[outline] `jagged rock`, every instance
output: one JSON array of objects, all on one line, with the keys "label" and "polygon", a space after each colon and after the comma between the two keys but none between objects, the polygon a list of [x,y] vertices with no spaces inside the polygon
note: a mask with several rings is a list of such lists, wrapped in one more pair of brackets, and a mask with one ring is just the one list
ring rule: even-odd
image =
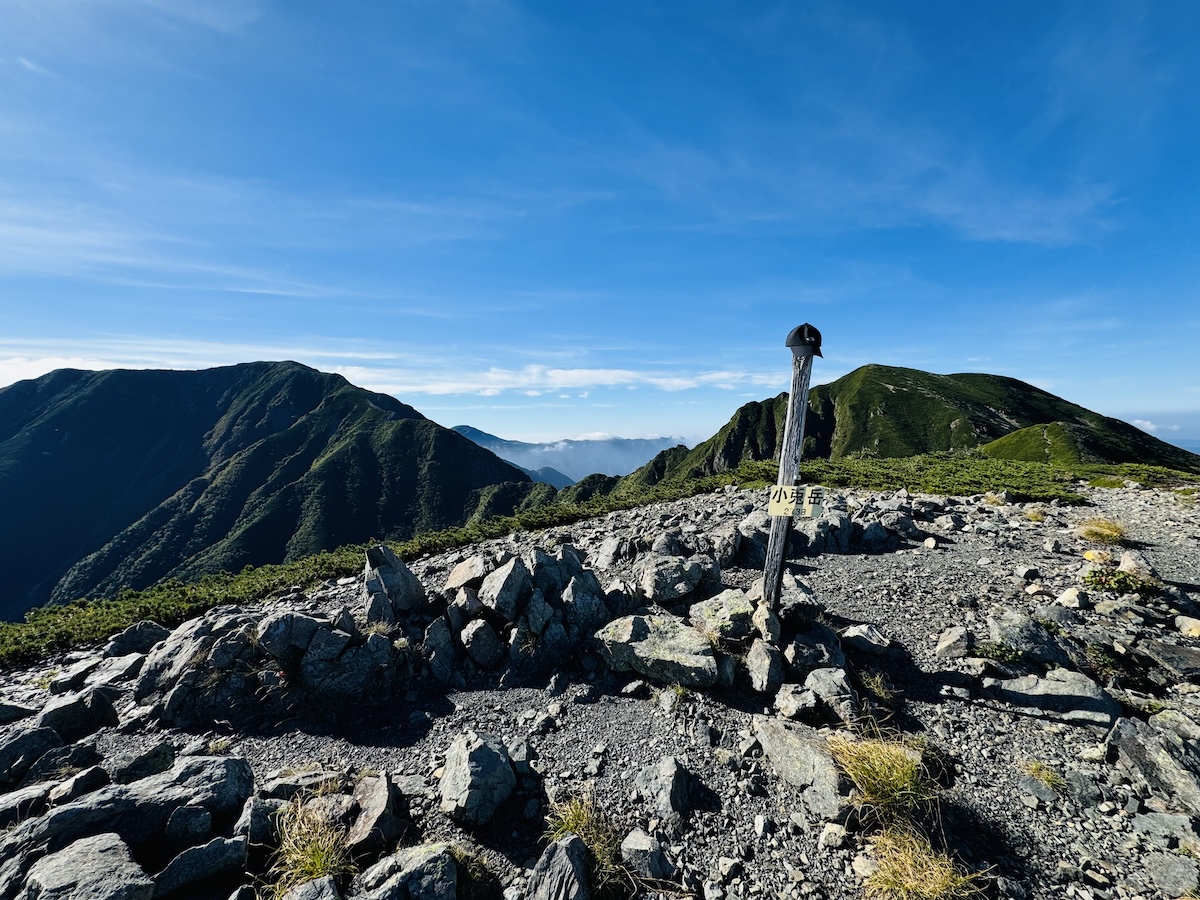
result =
[{"label": "jagged rock", "polygon": [[581,838],[573,834],[569,834],[548,846],[539,858],[530,876],[528,884],[521,900],[590,900],[592,893],[590,882],[590,854]]},{"label": "jagged rock", "polygon": [[617,671],[634,671],[660,684],[678,684],[688,687],[705,687],[713,685],[717,679],[717,663],[711,644],[695,629],[673,616],[658,614],[629,616],[615,620],[596,632],[595,636],[611,668]]},{"label": "jagged rock", "polygon": [[757,509],[746,516],[736,527],[740,537],[737,559],[742,566],[749,569],[762,569],[765,564],[769,539],[770,525],[770,518],[765,510]]},{"label": "jagged rock", "polygon": [[813,815],[824,821],[843,821],[850,810],[850,786],[834,762],[825,737],[816,730],[802,724],[756,716],[754,733],[765,755],[781,778],[799,791],[805,808]]},{"label": "jagged rock", "polygon": [[443,592],[447,594],[455,593],[466,587],[477,589],[488,573],[488,567],[486,559],[481,556],[472,556],[456,565],[449,575],[443,587]]},{"label": "jagged rock", "polygon": [[95,746],[89,743],[78,743],[64,746],[60,743],[42,753],[33,764],[29,766],[21,780],[19,786],[23,787],[39,782],[58,779],[63,771],[78,771],[101,763],[102,759]]},{"label": "jagged rock", "polygon": [[87,678],[102,662],[104,658],[97,656],[82,660],[50,680],[49,691],[52,695],[60,695],[78,690],[85,682]]},{"label": "jagged rock", "polygon": [[709,533],[713,555],[717,562],[723,569],[734,564],[738,557],[742,538],[740,531],[733,525],[725,525],[717,528]]},{"label": "jagged rock", "polygon": [[842,668],[816,668],[808,674],[804,683],[804,688],[810,691],[829,708],[831,712],[847,725],[855,725],[860,717],[860,711],[856,696],[850,684],[847,673]]},{"label": "jagged rock", "polygon": [[799,677],[805,677],[810,670],[823,667],[844,668],[848,664],[841,648],[841,641],[836,632],[824,625],[817,625],[812,627],[805,633],[798,635],[784,647],[784,658],[792,672]]},{"label": "jagged rock", "polygon": [[1138,641],[1137,651],[1164,668],[1174,677],[1195,683],[1200,681],[1200,650],[1190,647],[1153,639]]},{"label": "jagged rock", "polygon": [[156,644],[165,639],[171,634],[170,630],[155,622],[148,620],[143,620],[130,626],[110,640],[102,650],[102,657],[120,657],[135,653],[148,654]]},{"label": "jagged rock", "polygon": [[314,635],[322,628],[322,622],[314,617],[291,611],[280,611],[268,615],[259,625],[259,642],[276,661],[286,669],[293,669],[304,656]]},{"label": "jagged rock", "polygon": [[59,805],[70,802],[88,793],[106,786],[112,782],[109,773],[103,768],[99,766],[92,766],[70,777],[50,790],[48,800],[55,805]]},{"label": "jagged rock", "polygon": [[657,839],[640,828],[636,828],[623,839],[621,846],[622,863],[636,878],[663,880],[670,880],[676,876],[676,870],[666,857],[661,844]]},{"label": "jagged rock", "polygon": [[401,898],[419,898],[423,900],[456,900],[458,886],[457,867],[449,845],[444,843],[434,843],[400,849],[373,865],[355,879],[350,895],[353,900],[397,900]]},{"label": "jagged rock", "polygon": [[633,782],[634,789],[650,806],[654,814],[668,827],[678,830],[689,811],[690,775],[687,769],[676,757],[668,756],[640,771]]},{"label": "jagged rock", "polygon": [[440,809],[458,822],[474,827],[484,824],[492,818],[501,804],[509,797],[516,785],[516,777],[503,742],[494,735],[479,735],[471,730],[453,742],[448,749],[440,785]]},{"label": "jagged rock", "polygon": [[[163,835],[171,845],[188,847],[202,843],[212,836],[212,815],[205,807],[186,805],[175,810],[168,819]],[[256,798],[251,798],[246,804],[252,804]],[[246,836],[237,834],[235,830],[235,836]]]},{"label": "jagged rock", "polygon": [[755,639],[746,658],[746,667],[752,689],[760,693],[776,694],[784,679],[784,667],[782,654],[779,649],[760,639]]},{"label": "jagged rock", "polygon": [[56,786],[52,783],[38,783],[0,794],[0,829],[7,828],[15,823],[41,814],[50,801],[50,795]]},{"label": "jagged rock", "polygon": [[125,784],[167,771],[175,764],[175,747],[170,741],[162,740],[140,753],[115,755],[104,763],[114,783]]},{"label": "jagged rock", "polygon": [[[288,801],[277,798],[269,798],[254,796],[245,801],[241,814],[232,831],[235,836],[245,836],[251,845],[261,846],[275,843],[277,839],[277,816],[286,806]],[[185,807],[181,809],[194,809],[194,807]]]},{"label": "jagged rock", "polygon": [[728,643],[742,642],[754,634],[754,618],[755,608],[742,590],[728,589],[711,598],[692,604],[689,610],[690,623],[707,636]]},{"label": "jagged rock", "polygon": [[593,559],[593,566],[602,571],[610,569],[620,560],[631,557],[635,554],[629,539],[616,535],[608,535],[600,545]]},{"label": "jagged rock", "polygon": [[171,814],[182,805],[199,805],[209,810],[215,820],[229,820],[236,814],[252,791],[254,775],[245,760],[223,757],[186,757],[165,773],[136,781],[129,785],[111,785],[15,826],[0,838],[0,896],[11,896],[18,886],[36,848],[47,846],[63,846],[75,840],[112,830],[134,850],[153,841],[160,840]]},{"label": "jagged rock", "polygon": [[782,625],[778,617],[765,603],[759,602],[755,607],[752,619],[755,629],[763,640],[774,646],[778,646],[782,635]]},{"label": "jagged rock", "polygon": [[314,767],[298,771],[284,769],[271,774],[259,791],[260,795],[267,798],[289,801],[299,796],[318,796],[340,791],[342,784],[342,777],[340,773],[326,768]]},{"label": "jagged rock", "polygon": [[856,652],[875,656],[886,655],[895,651],[895,647],[892,641],[875,625],[867,623],[847,627],[841,634],[841,646]]},{"label": "jagged rock", "polygon": [[204,845],[188,848],[172,859],[165,869],[154,877],[155,887],[154,898],[172,896],[206,881],[242,871],[246,864],[248,846],[246,837],[222,838],[217,836]]},{"label": "jagged rock", "polygon": [[43,754],[63,745],[63,740],[57,731],[48,727],[24,726],[10,731],[0,739],[0,787],[7,787],[18,783]]},{"label": "jagged rock", "polygon": [[460,639],[468,656],[478,665],[484,668],[493,668],[505,657],[505,646],[489,623],[481,619],[477,619],[466,626],[460,635]]},{"label": "jagged rock", "polygon": [[541,591],[544,597],[559,598],[572,576],[565,571],[557,559],[538,547],[534,547],[523,557],[529,571],[535,588]]},{"label": "jagged rock", "polygon": [[521,559],[515,557],[485,577],[479,590],[479,598],[483,605],[495,612],[506,622],[516,622],[525,601],[532,592],[534,585],[530,573]]},{"label": "jagged rock", "polygon": [[1069,663],[1069,656],[1054,637],[1041,625],[1028,616],[1018,610],[1004,609],[997,615],[988,617],[987,621],[991,640],[1015,650],[1031,662],[1064,667]]},{"label": "jagged rock", "polygon": [[815,624],[825,608],[817,599],[811,587],[805,580],[786,572],[782,575],[779,604],[776,613],[783,625],[795,629],[805,629]]},{"label": "jagged rock", "polygon": [[1196,890],[1200,876],[1200,865],[1196,861],[1171,853],[1153,852],[1146,855],[1143,865],[1155,886],[1167,897],[1182,897]]},{"label": "jagged rock", "polygon": [[913,541],[919,541],[923,539],[923,533],[909,514],[896,510],[886,510],[880,513],[878,521],[882,527],[902,538]]},{"label": "jagged rock", "polygon": [[134,861],[127,846],[117,834],[107,832],[77,840],[57,851],[46,855],[33,864],[25,881],[24,889],[16,900],[131,900],[151,900],[155,895],[155,884]]},{"label": "jagged rock", "polygon": [[1193,744],[1171,732],[1160,732],[1148,724],[1135,719],[1120,718],[1109,733],[1107,741],[1111,753],[1115,754],[1118,766],[1148,793],[1161,797],[1193,817],[1200,817],[1200,756],[1193,748]]},{"label": "jagged rock", "polygon": [[82,693],[51,701],[34,720],[33,728],[50,728],[57,732],[65,742],[73,742],[94,733],[104,727],[114,727],[119,724],[119,718],[111,701],[102,690],[90,689]]},{"label": "jagged rock", "polygon": [[935,655],[941,658],[962,658],[970,655],[974,646],[974,635],[963,625],[949,627],[939,636],[935,650]]},{"label": "jagged rock", "polygon": [[670,604],[688,595],[699,585],[706,573],[699,559],[651,553],[638,559],[634,567],[634,575],[640,594],[648,600],[656,603]]},{"label": "jagged rock", "polygon": [[133,680],[140,672],[146,660],[145,654],[139,653],[132,653],[121,656],[115,656],[106,658],[90,673],[84,683],[90,686],[97,687],[110,686]]},{"label": "jagged rock", "polygon": [[401,559],[387,545],[381,544],[367,549],[364,573],[363,598],[368,611],[368,621],[394,622],[404,613],[424,606],[427,598],[424,586]]},{"label": "jagged rock", "polygon": [[1120,714],[1120,705],[1102,689],[1082,673],[1060,668],[1050,670],[1044,678],[1032,674],[1008,680],[985,679],[984,689],[995,698],[1020,708],[1025,713],[1058,720],[1072,724],[1109,728]]},{"label": "jagged rock", "polygon": [[0,701],[0,726],[5,726],[33,715],[38,711],[36,708],[29,707],[19,704]]},{"label": "jagged rock", "polygon": [[375,852],[397,840],[406,831],[407,823],[398,813],[402,798],[392,779],[387,774],[363,779],[355,787],[354,796],[359,812],[346,838],[346,842],[353,856],[358,857],[368,852]]},{"label": "jagged rock", "polygon": [[1193,853],[1200,848],[1200,834],[1196,833],[1194,821],[1189,815],[1155,812],[1134,815],[1131,822],[1134,831],[1162,839],[1164,848],[1182,847]]},{"label": "jagged rock", "polygon": [[446,618],[453,632],[459,632],[468,622],[479,617],[484,609],[483,605],[479,599],[477,590],[472,587],[460,587],[447,605]]},{"label": "jagged rock", "polygon": [[588,571],[572,577],[561,593],[563,613],[566,625],[582,637],[589,637],[598,629],[610,620],[611,614],[605,602],[603,589],[593,574]]},{"label": "jagged rock", "polygon": [[796,684],[783,684],[777,693],[773,703],[775,709],[780,715],[790,719],[802,718],[805,714],[815,710],[819,701],[815,693]]},{"label": "jagged rock", "polygon": [[332,876],[323,876],[303,883],[287,891],[279,900],[342,900],[341,894],[338,892],[336,879]]},{"label": "jagged rock", "polygon": [[453,638],[447,621],[443,616],[433,620],[425,631],[422,644],[422,650],[429,663],[431,671],[436,680],[447,685],[452,681],[456,671],[457,659]]}]

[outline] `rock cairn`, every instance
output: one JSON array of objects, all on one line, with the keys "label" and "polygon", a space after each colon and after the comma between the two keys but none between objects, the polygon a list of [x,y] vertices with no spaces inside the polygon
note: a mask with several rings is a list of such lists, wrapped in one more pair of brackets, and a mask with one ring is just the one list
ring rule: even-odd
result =
[{"label": "rock cairn", "polygon": [[[362,576],[295,590],[252,607],[218,607],[172,630],[144,621],[100,646],[0,677],[0,896],[24,898],[251,897],[275,883],[286,898],[591,897],[605,876],[588,833],[543,834],[577,800],[614,835],[610,863],[635,893],[722,897],[859,897],[879,865],[861,791],[834,757],[831,740],[902,734],[939,786],[938,841],[993,897],[1172,898],[1197,890],[1200,869],[1200,608],[1188,594],[1200,586],[1200,516],[1186,496],[1132,486],[1089,491],[1093,509],[1013,502],[1004,495],[953,498],[853,491],[834,494],[821,519],[799,523],[778,609],[763,606],[760,574],[768,531],[764,492],[723,491],[406,562],[381,545],[367,552]],[[327,874],[291,882],[278,847],[303,822],[332,830],[344,862]],[[1131,547],[1104,550],[1077,536],[1080,520],[1102,513],[1124,521]]]}]

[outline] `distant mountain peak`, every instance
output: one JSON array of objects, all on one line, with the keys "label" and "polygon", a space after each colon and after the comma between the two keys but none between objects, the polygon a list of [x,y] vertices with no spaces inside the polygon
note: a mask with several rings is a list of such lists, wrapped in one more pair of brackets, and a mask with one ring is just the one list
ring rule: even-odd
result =
[{"label": "distant mountain peak", "polygon": [[472,426],[458,425],[452,429],[506,460],[527,470],[536,471],[547,466],[577,481],[591,474],[624,475],[632,472],[662,450],[679,444],[678,438],[668,437],[646,439],[611,437],[606,438],[568,439],[538,443],[509,440],[490,434]]}]

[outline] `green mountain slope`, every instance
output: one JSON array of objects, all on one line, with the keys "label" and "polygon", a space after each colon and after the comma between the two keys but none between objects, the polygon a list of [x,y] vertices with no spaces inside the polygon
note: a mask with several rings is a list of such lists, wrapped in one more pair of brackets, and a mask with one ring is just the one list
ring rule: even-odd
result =
[{"label": "green mountain slope", "polygon": [[[805,426],[805,458],[839,459],[854,455],[896,458],[932,452],[976,448],[996,458],[1067,463],[1139,463],[1200,472],[1200,457],[1161,441],[1120,420],[1105,417],[1021,381],[1003,376],[980,374],[939,375],[903,368],[869,365],[810,391]],[[716,435],[689,451],[679,447],[664,452],[625,479],[616,492],[635,486],[641,487],[730,471],[746,460],[766,460],[778,457],[789,397],[784,393],[772,399],[745,404]]]},{"label": "green mountain slope", "polygon": [[483,488],[502,482],[528,482],[525,474],[392,397],[355,388],[342,378],[292,363],[253,363],[199,371],[61,371],[0,390],[0,570],[6,573],[0,616],[11,619],[33,605],[150,584],[161,579],[299,558],[319,550],[377,538],[407,538],[417,531],[462,524],[474,514]]}]

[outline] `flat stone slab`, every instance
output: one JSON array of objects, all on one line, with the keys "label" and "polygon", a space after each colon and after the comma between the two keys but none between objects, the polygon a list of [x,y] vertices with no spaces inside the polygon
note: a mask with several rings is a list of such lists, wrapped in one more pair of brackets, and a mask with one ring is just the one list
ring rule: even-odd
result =
[{"label": "flat stone slab", "polygon": [[717,661],[713,648],[705,636],[682,620],[668,615],[632,615],[615,620],[596,632],[595,637],[600,644],[610,666],[617,671],[635,671],[660,684],[679,684],[686,687],[709,687],[717,682]]}]

